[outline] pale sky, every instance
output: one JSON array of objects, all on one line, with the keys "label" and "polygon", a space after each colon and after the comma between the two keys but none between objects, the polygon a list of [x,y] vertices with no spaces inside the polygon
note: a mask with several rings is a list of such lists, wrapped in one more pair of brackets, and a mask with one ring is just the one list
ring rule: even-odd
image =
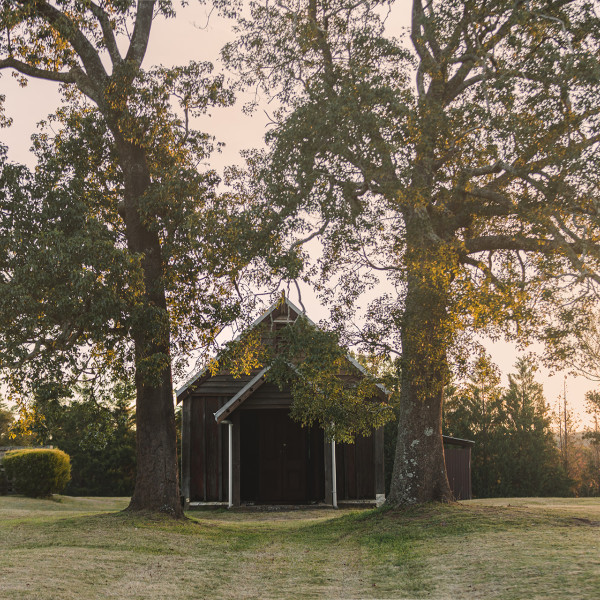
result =
[{"label": "pale sky", "polygon": [[[158,20],[154,23],[150,44],[144,66],[163,64],[167,66],[185,63],[190,60],[209,60],[218,63],[219,50],[232,36],[231,23],[212,15],[209,20],[207,6],[200,6],[193,2],[185,9],[179,9],[177,18],[168,20]],[[0,80],[0,91],[6,95],[6,113],[15,120],[11,128],[0,131],[0,142],[8,146],[10,159],[33,166],[33,157],[29,151],[31,134],[36,131],[36,124],[56,108],[59,101],[57,86],[52,83],[32,80],[26,88],[20,88],[10,74],[5,72]],[[215,135],[218,141],[225,143],[225,148],[220,155],[215,154],[211,159],[211,166],[220,171],[224,166],[240,162],[239,152],[244,149],[261,146],[268,119],[262,110],[269,112],[269,106],[265,105],[252,116],[245,115],[240,108],[252,96],[248,92],[245,97],[239,94],[236,106],[232,108],[212,110],[210,117],[205,117],[194,125],[199,129]],[[583,409],[585,391],[599,387],[582,377],[567,376],[567,397],[583,425],[586,419]],[[519,354],[512,344],[485,342],[486,346],[503,374],[503,384],[507,385],[507,374],[513,370],[513,366]],[[551,374],[542,368],[538,380],[543,383],[547,401],[554,407],[558,396],[563,393],[564,373]],[[312,291],[304,286],[301,298],[312,320],[318,321],[327,317],[327,310],[320,305]],[[388,23],[388,29],[397,34],[400,28],[408,24],[408,2],[400,2]]]}]

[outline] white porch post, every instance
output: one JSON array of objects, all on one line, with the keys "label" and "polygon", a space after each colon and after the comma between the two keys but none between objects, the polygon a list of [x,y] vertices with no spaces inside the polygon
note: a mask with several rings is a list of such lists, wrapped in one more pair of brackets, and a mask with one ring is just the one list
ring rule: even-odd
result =
[{"label": "white porch post", "polygon": [[233,482],[233,423],[228,420],[223,420],[222,424],[228,424],[228,508],[233,508],[233,488],[232,490]]},{"label": "white porch post", "polygon": [[332,504],[333,508],[338,508],[337,501],[337,484],[336,461],[336,448],[335,441],[336,440],[332,439],[331,444],[331,452],[332,474]]}]

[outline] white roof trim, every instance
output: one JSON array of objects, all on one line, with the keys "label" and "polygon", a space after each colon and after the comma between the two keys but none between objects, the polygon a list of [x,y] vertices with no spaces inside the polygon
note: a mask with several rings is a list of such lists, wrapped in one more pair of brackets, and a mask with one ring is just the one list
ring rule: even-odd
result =
[{"label": "white roof trim", "polygon": [[220,416],[227,412],[231,406],[233,406],[237,401],[237,400],[250,390],[266,373],[271,367],[265,367],[253,378],[223,406],[219,410],[214,413],[215,420],[218,422]]},{"label": "white roof trim", "polygon": [[182,394],[194,383],[201,377],[205,374],[208,369],[208,365],[200,370],[187,381],[183,385],[183,386],[176,390],[175,394],[177,398]]},{"label": "white roof trim", "polygon": [[[352,357],[350,353],[347,353],[347,358],[351,364],[357,368],[362,374],[368,377],[371,377],[367,370],[357,361]],[[383,384],[377,383],[376,385],[381,391],[389,396],[391,393]]]}]

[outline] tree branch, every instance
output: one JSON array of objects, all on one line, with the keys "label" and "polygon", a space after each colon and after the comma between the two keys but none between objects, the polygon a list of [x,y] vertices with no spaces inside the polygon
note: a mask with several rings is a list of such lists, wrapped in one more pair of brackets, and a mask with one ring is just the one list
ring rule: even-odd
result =
[{"label": "tree branch", "polygon": [[422,63],[426,61],[435,62],[433,57],[423,42],[423,36],[422,31],[424,28],[424,22],[426,18],[423,8],[421,0],[413,0],[411,31],[411,40]]},{"label": "tree branch", "polygon": [[139,0],[136,16],[134,29],[131,41],[125,60],[128,62],[133,62],[135,66],[140,67],[145,55],[149,39],[150,31],[152,24],[154,10],[155,0]]},{"label": "tree branch", "polygon": [[300,239],[291,244],[289,251],[292,251],[310,241],[316,237],[323,234],[330,222],[330,220],[326,219],[320,228],[316,230],[309,235],[305,238]]},{"label": "tree branch", "polygon": [[482,272],[494,285],[497,289],[505,290],[506,286],[503,282],[498,279],[489,266],[482,262],[472,258],[468,256],[463,256],[461,260],[465,264],[472,266]]},{"label": "tree branch", "polygon": [[564,250],[568,248],[577,254],[581,253],[582,249],[580,244],[566,242],[560,243],[556,240],[541,238],[534,238],[515,235],[490,235],[464,240],[463,244],[467,254],[505,250],[548,253]]},{"label": "tree branch", "polygon": [[314,28],[316,36],[318,47],[322,55],[325,68],[325,72],[330,85],[333,85],[334,76],[333,73],[333,58],[330,47],[327,41],[326,31],[324,29],[319,23],[317,16],[317,0],[309,0],[308,9],[308,14]]},{"label": "tree branch", "polygon": [[76,83],[74,68],[67,72],[51,71],[34,67],[26,63],[10,57],[4,59],[0,59],[0,69],[12,68],[21,73],[30,77],[68,84]]},{"label": "tree branch", "polygon": [[113,66],[121,64],[123,60],[119,51],[109,17],[105,10],[90,0],[90,9],[99,22],[103,33],[103,38]]},{"label": "tree branch", "polygon": [[[76,53],[80,58],[87,73],[91,77],[100,81],[104,81],[108,76],[105,69],[95,48],[78,27],[66,14],[48,3],[47,0],[36,0],[32,8],[33,16],[37,15],[41,18],[46,20],[50,24],[70,43]],[[25,0],[16,0],[21,4],[30,4]]]}]

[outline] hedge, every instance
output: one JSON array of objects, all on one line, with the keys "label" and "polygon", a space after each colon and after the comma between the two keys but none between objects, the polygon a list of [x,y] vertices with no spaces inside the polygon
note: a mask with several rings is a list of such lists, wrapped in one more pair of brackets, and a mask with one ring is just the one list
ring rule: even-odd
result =
[{"label": "hedge", "polygon": [[43,497],[62,492],[71,478],[70,456],[60,450],[52,449],[25,449],[8,452],[4,457],[3,464],[7,479],[12,483],[13,491],[31,497]]}]

